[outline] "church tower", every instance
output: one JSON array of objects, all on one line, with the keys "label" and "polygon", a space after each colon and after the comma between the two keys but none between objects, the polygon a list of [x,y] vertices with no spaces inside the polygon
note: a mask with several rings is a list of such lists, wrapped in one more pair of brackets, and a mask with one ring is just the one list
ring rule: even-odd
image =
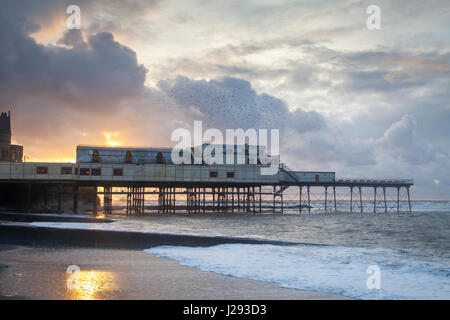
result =
[{"label": "church tower", "polygon": [[1,113],[0,118],[0,147],[2,148],[11,144],[11,131],[10,114],[10,110],[8,113],[4,112]]},{"label": "church tower", "polygon": [[18,162],[22,162],[23,154],[23,147],[18,145],[11,145],[11,138],[12,135],[11,130],[11,122],[10,111],[7,112],[9,113],[3,112],[0,115],[0,161]]}]

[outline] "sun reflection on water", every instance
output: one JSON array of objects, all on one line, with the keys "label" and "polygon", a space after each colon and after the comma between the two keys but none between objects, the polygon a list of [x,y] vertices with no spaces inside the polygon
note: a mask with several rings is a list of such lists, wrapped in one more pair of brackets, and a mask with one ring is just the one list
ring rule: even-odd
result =
[{"label": "sun reflection on water", "polygon": [[78,275],[72,274],[67,276],[78,277],[78,283],[73,289],[69,289],[70,299],[81,300],[90,300],[105,299],[112,298],[115,294],[118,289],[117,278],[116,274],[111,272],[106,271],[90,270],[85,270],[80,272],[76,274]]}]

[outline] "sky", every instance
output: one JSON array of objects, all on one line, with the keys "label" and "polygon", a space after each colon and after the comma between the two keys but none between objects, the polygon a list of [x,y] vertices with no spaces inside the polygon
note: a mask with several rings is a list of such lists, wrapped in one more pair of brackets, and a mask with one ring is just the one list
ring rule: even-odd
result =
[{"label": "sky", "polygon": [[[5,0],[0,11],[0,110],[12,112],[13,142],[24,146],[24,153],[30,161],[74,161],[77,144],[152,146],[172,146],[171,133],[178,128],[192,128],[195,119],[203,121],[203,128],[244,128],[280,128],[281,160],[296,170],[336,171],[336,176],[342,178],[412,178],[416,181],[411,195],[417,199],[450,199],[450,4],[448,0],[436,1],[328,1],[250,0],[244,1],[168,0],[106,0],[102,1],[46,0]],[[80,30],[68,30],[66,7],[77,4],[81,11]],[[366,25],[368,5],[380,7],[381,29],[369,30]]]}]

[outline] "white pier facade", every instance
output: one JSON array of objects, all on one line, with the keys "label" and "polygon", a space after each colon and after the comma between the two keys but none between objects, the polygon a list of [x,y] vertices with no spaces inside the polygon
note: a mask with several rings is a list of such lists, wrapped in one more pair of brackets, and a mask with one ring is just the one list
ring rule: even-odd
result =
[{"label": "white pier facade", "polygon": [[[92,211],[96,212],[100,210],[108,214],[114,212],[116,208],[123,209],[126,214],[141,214],[154,211],[164,213],[180,211],[191,212],[286,212],[292,211],[307,212],[320,210],[331,211],[365,211],[369,209],[374,212],[411,211],[410,188],[413,184],[413,179],[337,179],[335,172],[309,171],[301,171],[291,170],[281,163],[277,173],[272,175],[262,175],[263,164],[249,164],[249,146],[244,147],[245,164],[220,165],[194,164],[175,165],[170,159],[171,149],[163,148],[115,148],[92,146],[78,146],[77,151],[77,163],[13,162],[0,162],[0,186],[19,186],[26,191],[27,210],[32,209],[33,192],[48,188],[56,190],[56,211],[61,211],[61,193],[69,188],[72,196],[72,212],[78,212],[78,199],[80,194],[92,194]],[[115,205],[113,200],[118,197],[126,197],[126,206]],[[373,190],[370,196],[362,191]],[[345,195],[339,195],[339,190],[345,190]]]}]

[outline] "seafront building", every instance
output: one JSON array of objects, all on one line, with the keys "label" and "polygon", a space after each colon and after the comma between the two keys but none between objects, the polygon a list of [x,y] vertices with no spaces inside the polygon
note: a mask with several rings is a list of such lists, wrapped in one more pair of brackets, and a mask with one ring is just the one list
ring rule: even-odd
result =
[{"label": "seafront building", "polygon": [[23,147],[15,144],[11,144],[12,139],[10,111],[8,113],[4,112],[0,113],[0,161],[15,162],[22,162],[23,156]]}]

